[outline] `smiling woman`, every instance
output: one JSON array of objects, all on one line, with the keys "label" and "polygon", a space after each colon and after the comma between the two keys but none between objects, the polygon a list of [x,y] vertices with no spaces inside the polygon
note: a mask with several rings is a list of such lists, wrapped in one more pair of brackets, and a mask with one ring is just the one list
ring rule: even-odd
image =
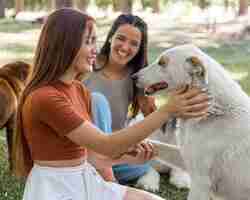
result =
[{"label": "smiling woman", "polygon": [[[145,116],[155,110],[154,98],[144,96],[143,91],[139,91],[131,77],[132,74],[135,73],[148,64],[147,48],[148,40],[147,25],[142,19],[137,16],[128,14],[128,15],[122,14],[114,22],[102,47],[100,52],[97,56],[97,64],[95,70],[85,82],[86,86],[93,92],[96,92],[93,96],[93,104],[92,109],[95,123],[103,130],[106,132],[111,132],[111,130],[119,130],[125,127],[128,116],[128,110],[130,103],[131,105],[132,117],[137,114],[140,108],[143,112]],[[129,181],[135,180],[141,177],[152,169],[149,165],[144,163],[145,161],[138,162],[140,165],[123,164],[114,166],[114,174],[118,181],[122,183],[126,183]],[[106,100],[101,101],[101,99],[107,99],[111,113],[102,114],[102,117],[98,114],[94,112],[104,109],[98,108],[98,104],[105,105]],[[103,176],[109,180],[114,179],[110,170],[102,171]],[[103,98],[99,97],[103,94]],[[111,115],[111,119],[107,116]],[[155,177],[158,181],[158,176]],[[110,127],[109,130],[105,128]]]}]

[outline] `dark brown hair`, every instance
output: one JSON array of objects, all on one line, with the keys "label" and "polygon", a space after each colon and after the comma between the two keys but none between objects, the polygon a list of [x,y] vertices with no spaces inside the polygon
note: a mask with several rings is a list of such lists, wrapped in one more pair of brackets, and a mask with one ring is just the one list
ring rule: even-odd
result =
[{"label": "dark brown hair", "polygon": [[71,66],[81,47],[83,34],[88,29],[90,33],[94,23],[94,19],[76,10],[67,8],[63,8],[55,11],[49,16],[44,26],[43,26],[39,41],[36,49],[34,61],[34,70],[30,81],[24,91],[19,104],[17,118],[17,129],[15,135],[13,153],[13,170],[14,174],[20,177],[26,177],[33,166],[33,162],[24,133],[23,127],[22,110],[26,97],[34,90],[40,87],[51,83],[59,79],[67,70]]},{"label": "dark brown hair", "polygon": [[[148,56],[147,52],[148,44],[148,34],[147,25],[140,17],[130,14],[121,14],[114,22],[101,49],[100,52],[97,57],[98,64],[100,64],[100,68],[94,69],[97,70],[101,70],[108,62],[109,57],[111,49],[110,48],[110,40],[116,32],[120,26],[127,24],[129,24],[139,29],[142,35],[142,37],[140,45],[139,50],[132,60],[126,65],[130,68],[131,68],[132,73],[136,73],[137,72],[141,69],[148,65]],[[131,108],[132,110],[132,117],[133,117],[138,113],[139,107],[138,100],[137,102],[138,89],[135,84],[134,82],[133,84],[134,92],[133,96],[133,100]]]}]

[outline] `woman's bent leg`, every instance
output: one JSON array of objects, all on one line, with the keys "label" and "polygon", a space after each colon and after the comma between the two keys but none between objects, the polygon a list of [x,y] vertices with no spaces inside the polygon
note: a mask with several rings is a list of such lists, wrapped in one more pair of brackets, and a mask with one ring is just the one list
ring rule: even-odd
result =
[{"label": "woman's bent leg", "polygon": [[95,92],[91,93],[91,103],[92,115],[93,123],[100,129],[105,133],[109,134],[112,133],[112,129],[111,127],[112,123],[112,119],[110,107],[109,103],[105,96],[103,94]]},{"label": "woman's bent leg", "polygon": [[[111,127],[112,121],[111,112],[108,100],[106,98],[103,94],[95,92],[94,92],[92,93],[91,94],[92,100],[91,102],[92,118],[94,124],[106,134],[110,134],[112,132],[112,128]],[[111,181],[115,180],[115,178],[113,172],[112,167],[106,168],[101,167],[103,166],[96,166],[94,162],[91,161],[91,158],[88,160],[94,165],[103,178],[107,181]]]},{"label": "woman's bent leg", "polygon": [[[123,184],[127,184],[132,181],[134,181],[146,174],[146,173],[150,171],[151,167],[149,163],[145,163],[147,164],[137,165],[133,165],[123,164],[114,166],[112,172],[112,168],[104,169],[100,170],[101,166],[95,166],[106,181],[107,180],[109,181],[114,179],[114,174],[115,176],[119,183]],[[102,94],[97,92],[93,92],[92,94],[91,92],[92,102],[91,108],[92,110],[92,116],[94,124],[106,134],[110,134],[112,131],[112,117],[109,103],[106,97]]]}]

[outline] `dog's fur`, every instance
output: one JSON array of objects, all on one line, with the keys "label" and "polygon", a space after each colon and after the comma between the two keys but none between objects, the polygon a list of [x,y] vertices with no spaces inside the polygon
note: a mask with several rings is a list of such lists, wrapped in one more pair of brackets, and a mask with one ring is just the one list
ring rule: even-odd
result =
[{"label": "dog's fur", "polygon": [[[158,156],[153,159],[150,163],[152,167],[144,176],[140,177],[136,184],[137,187],[151,191],[155,192],[159,191],[160,187],[160,173],[170,173],[170,177],[169,182],[173,185],[180,189],[183,188],[190,188],[191,180],[190,182],[190,177],[185,170],[185,165],[182,158],[180,154],[180,148],[176,146],[176,138],[174,134],[165,134],[162,129],[157,129],[147,140],[150,142],[157,148],[158,152]],[[139,122],[143,120],[144,118],[143,114],[139,113],[134,119],[130,120],[129,125],[132,125]]]},{"label": "dog's fur", "polygon": [[13,132],[15,127],[15,123],[18,103],[19,97],[20,97],[25,85],[26,84],[31,73],[31,67],[29,64],[22,62],[14,62],[5,65],[0,68],[0,129],[6,128],[6,133],[8,149],[8,156],[10,167],[11,169],[11,163],[12,159],[11,158],[12,140]]},{"label": "dog's fur", "polygon": [[[169,49],[164,52],[160,56],[155,63],[136,74],[138,78],[138,86],[142,87],[151,85],[163,80],[168,83],[168,91],[177,87],[182,84],[197,85],[201,87],[206,87],[213,98],[210,108],[210,115],[205,118],[184,120],[182,119],[170,120],[173,124],[169,125],[167,129],[167,134],[175,133],[177,136],[177,141],[187,169],[191,177],[191,187],[188,200],[209,200],[213,199],[236,200],[248,200],[250,197],[250,111],[250,100],[248,96],[234,80],[232,80],[229,74],[220,64],[193,45],[184,45]],[[166,62],[159,62],[163,60]]]}]

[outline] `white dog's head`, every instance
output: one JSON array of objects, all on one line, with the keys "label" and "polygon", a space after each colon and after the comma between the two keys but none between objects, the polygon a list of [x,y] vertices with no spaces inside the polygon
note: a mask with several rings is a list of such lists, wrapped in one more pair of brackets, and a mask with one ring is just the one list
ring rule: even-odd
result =
[{"label": "white dog's head", "polygon": [[199,82],[198,84],[207,82],[207,72],[206,68],[203,63],[206,58],[205,54],[198,48],[193,45],[183,45],[181,46],[175,47],[167,50],[162,53],[154,63],[135,74],[134,78],[137,82],[137,86],[141,88],[145,88],[146,94],[152,94],[160,90],[164,89],[171,90],[185,84],[195,84],[195,82]]}]

